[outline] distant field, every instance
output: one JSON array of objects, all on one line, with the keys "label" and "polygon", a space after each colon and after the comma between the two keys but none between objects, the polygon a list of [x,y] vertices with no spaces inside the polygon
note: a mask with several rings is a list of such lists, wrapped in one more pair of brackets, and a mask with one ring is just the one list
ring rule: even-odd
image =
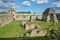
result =
[{"label": "distant field", "polygon": [[[15,40],[18,33],[19,37],[23,37],[25,32],[24,28],[21,26],[20,25],[21,21],[19,20],[15,20],[17,21],[12,21],[12,22],[0,28],[0,40],[2,37],[2,40],[6,40],[4,39],[9,40],[7,39],[11,40]],[[33,22],[37,23],[35,24],[39,24],[44,28],[48,28],[50,24],[50,23],[45,22],[41,21],[38,21],[34,20]],[[41,38],[30,38],[27,40],[34,40],[32,39],[37,40],[37,39],[40,40],[47,40],[47,38],[43,37]]]}]

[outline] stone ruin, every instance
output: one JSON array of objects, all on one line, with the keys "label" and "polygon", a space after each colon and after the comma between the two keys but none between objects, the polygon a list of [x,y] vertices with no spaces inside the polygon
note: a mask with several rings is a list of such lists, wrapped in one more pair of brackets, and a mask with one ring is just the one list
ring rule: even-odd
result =
[{"label": "stone ruin", "polygon": [[[1,12],[0,17],[0,26],[4,26],[6,24],[10,23],[11,21],[18,20],[28,20],[32,21],[36,19],[42,20],[41,19],[44,21],[51,22],[58,22],[57,18],[58,20],[59,19],[60,21],[60,14],[54,12],[56,11],[52,8],[49,8],[44,11],[42,16],[42,14],[21,14],[23,13],[19,14],[21,13],[16,13],[16,11],[12,8],[10,8],[6,14],[2,14]],[[57,17],[56,16],[57,14]],[[7,21],[8,21],[8,22],[7,23]]]},{"label": "stone ruin", "polygon": [[32,37],[41,36],[45,36],[47,34],[46,30],[45,30],[33,29],[35,30],[31,30],[33,31],[31,32],[26,33],[27,38],[28,37]]},{"label": "stone ruin", "polygon": [[9,14],[12,15],[13,20],[15,20],[16,16],[16,11],[11,7],[8,11]]},{"label": "stone ruin", "polygon": [[43,21],[52,22],[58,22],[56,14],[54,9],[51,7],[52,8],[47,8],[43,13],[42,19]]},{"label": "stone ruin", "polygon": [[30,30],[35,28],[35,24],[33,23],[28,22],[24,21],[22,21],[21,25],[23,26],[25,30]]},{"label": "stone ruin", "polygon": [[[23,21],[23,26],[25,29],[26,30],[33,30],[31,31],[26,33],[25,36],[27,37],[31,37],[42,36],[46,36],[47,32],[47,30],[43,29],[42,28],[39,24],[29,23],[24,22],[26,23],[24,23]],[[24,24],[25,24],[25,25],[24,26]]]}]

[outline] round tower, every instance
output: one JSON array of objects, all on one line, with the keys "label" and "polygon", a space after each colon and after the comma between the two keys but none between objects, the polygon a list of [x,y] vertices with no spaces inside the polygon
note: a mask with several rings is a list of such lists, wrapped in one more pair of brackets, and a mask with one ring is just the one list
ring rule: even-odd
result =
[{"label": "round tower", "polygon": [[11,7],[8,12],[9,12],[10,15],[12,15],[14,21],[16,18],[16,14],[15,10]]}]

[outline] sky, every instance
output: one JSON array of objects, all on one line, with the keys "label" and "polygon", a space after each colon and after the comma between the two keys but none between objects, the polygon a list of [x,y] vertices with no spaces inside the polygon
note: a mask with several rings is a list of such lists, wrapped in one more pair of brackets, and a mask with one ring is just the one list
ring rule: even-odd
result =
[{"label": "sky", "polygon": [[17,12],[29,12],[27,11],[40,13],[44,12],[44,10],[46,10],[48,8],[52,7],[57,11],[55,12],[59,12],[60,14],[60,0],[0,0],[0,11],[8,11],[11,7]]}]

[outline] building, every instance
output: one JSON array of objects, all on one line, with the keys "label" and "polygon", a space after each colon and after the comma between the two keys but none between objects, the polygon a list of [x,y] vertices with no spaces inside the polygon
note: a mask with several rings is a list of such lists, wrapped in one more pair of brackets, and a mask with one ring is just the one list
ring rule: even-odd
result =
[{"label": "building", "polygon": [[51,7],[52,8],[47,8],[43,13],[42,19],[43,21],[52,22],[58,22],[56,14],[54,9]]},{"label": "building", "polygon": [[11,7],[8,11],[9,14],[12,15],[14,21],[16,17],[16,11]]}]

